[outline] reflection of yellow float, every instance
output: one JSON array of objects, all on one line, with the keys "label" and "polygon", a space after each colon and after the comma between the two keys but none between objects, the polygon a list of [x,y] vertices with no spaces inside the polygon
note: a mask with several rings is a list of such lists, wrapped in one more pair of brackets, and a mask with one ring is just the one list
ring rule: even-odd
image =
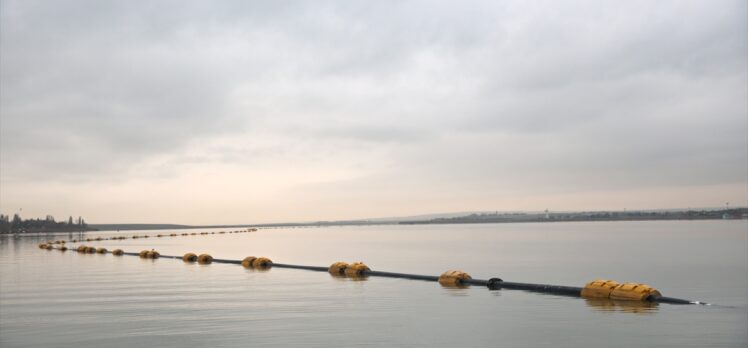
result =
[{"label": "reflection of yellow float", "polygon": [[651,313],[657,310],[658,306],[657,302],[643,301],[617,300],[602,298],[586,298],[585,302],[589,307],[602,312],[619,312],[645,314]]}]

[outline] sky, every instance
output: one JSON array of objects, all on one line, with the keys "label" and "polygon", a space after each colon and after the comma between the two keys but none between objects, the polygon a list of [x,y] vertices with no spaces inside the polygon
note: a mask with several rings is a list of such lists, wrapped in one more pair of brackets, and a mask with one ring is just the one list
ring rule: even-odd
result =
[{"label": "sky", "polygon": [[25,217],[82,216],[90,223],[154,223],[221,224],[355,219],[467,211],[620,210],[732,206],[748,206],[748,10],[746,1],[279,1],[0,1],[0,211]]}]

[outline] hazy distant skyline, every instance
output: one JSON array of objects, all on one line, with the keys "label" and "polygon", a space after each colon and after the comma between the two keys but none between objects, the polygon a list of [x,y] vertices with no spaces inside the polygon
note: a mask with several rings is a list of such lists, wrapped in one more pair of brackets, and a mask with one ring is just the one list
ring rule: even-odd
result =
[{"label": "hazy distant skyline", "polygon": [[218,224],[347,219],[490,210],[620,210],[748,205],[748,10],[746,1],[481,1],[459,2],[417,1],[266,1],[1,1],[0,6],[0,211],[10,215],[23,208],[23,217],[83,215],[90,223],[157,223]]}]

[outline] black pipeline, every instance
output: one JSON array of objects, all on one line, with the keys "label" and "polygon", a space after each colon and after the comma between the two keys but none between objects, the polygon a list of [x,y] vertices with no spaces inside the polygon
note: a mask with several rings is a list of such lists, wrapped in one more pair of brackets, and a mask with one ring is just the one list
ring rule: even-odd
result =
[{"label": "black pipeline", "polygon": [[[582,295],[589,290],[590,283],[586,288],[544,284],[522,283],[505,281],[499,278],[492,278],[487,280],[473,279],[468,276],[466,278],[462,278],[453,285],[461,286],[470,285],[485,286],[490,290],[499,290],[503,289],[520,290],[539,293],[573,297],[590,297]],[[355,275],[363,277],[380,277],[406,279],[426,281],[442,282],[444,276],[434,276],[369,270],[364,264],[364,269]],[[282,268],[324,272],[330,272],[331,267],[299,265],[270,262],[263,268]],[[652,302],[675,304],[707,304],[702,302],[662,296],[646,296],[640,300]],[[242,260],[218,259],[210,258],[209,262],[240,265],[244,265]],[[160,255],[156,252],[158,258],[185,260],[183,256]],[[120,252],[119,255],[139,256],[143,258],[143,253]],[[68,249],[76,252],[87,253],[76,249]],[[103,253],[112,253],[110,250]],[[450,271],[461,273],[457,271]]]},{"label": "black pipeline", "polygon": [[[461,284],[468,285],[486,286],[490,290],[499,290],[504,289],[521,290],[540,293],[576,297],[581,297],[581,293],[584,288],[578,287],[562,286],[556,285],[508,282],[498,278],[492,278],[488,280],[476,279],[461,280]],[[369,276],[395,278],[428,281],[439,281],[440,276],[434,276],[391,272],[375,271],[370,270],[362,272],[364,276]],[[704,304],[697,301],[692,301],[669,297],[650,297],[647,301],[662,303],[679,304]],[[312,266],[306,266],[274,263],[273,262],[272,267],[309,270],[324,272],[328,271],[328,267]]]}]

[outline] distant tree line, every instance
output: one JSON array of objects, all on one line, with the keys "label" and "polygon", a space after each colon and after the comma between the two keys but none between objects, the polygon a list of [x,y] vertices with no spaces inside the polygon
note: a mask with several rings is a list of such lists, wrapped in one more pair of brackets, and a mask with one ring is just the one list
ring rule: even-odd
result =
[{"label": "distant tree line", "polygon": [[88,225],[82,217],[75,219],[71,216],[65,221],[56,221],[52,215],[48,215],[43,219],[22,219],[19,214],[14,214],[11,220],[9,215],[0,214],[0,233],[21,233],[44,232],[56,232],[79,231],[84,231],[89,230]]},{"label": "distant tree line", "polygon": [[665,211],[609,211],[587,212],[558,212],[530,213],[485,213],[447,218],[439,218],[423,221],[401,221],[400,224],[443,224],[466,223],[494,223],[517,222],[541,222],[564,221],[627,221],[650,220],[697,220],[720,219],[748,219],[748,208],[735,208],[731,209],[711,210],[691,210]]}]

